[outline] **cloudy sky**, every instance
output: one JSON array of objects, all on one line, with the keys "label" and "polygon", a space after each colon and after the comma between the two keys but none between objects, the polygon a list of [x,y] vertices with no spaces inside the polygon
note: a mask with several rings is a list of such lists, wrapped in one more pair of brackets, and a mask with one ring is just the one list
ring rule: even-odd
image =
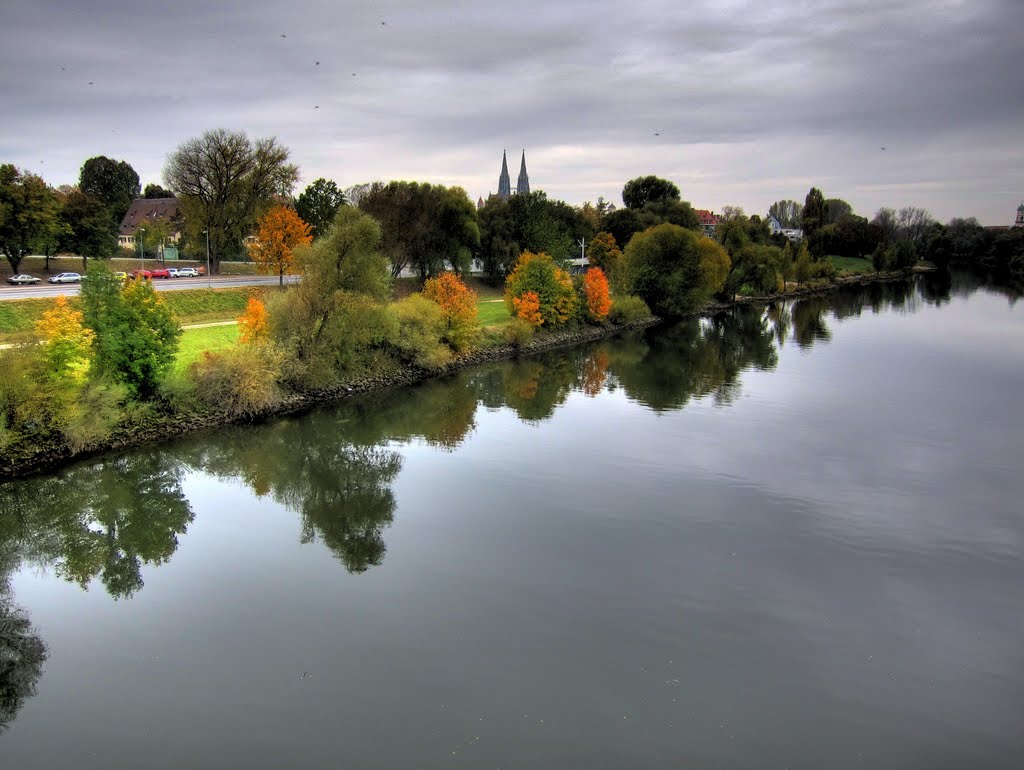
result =
[{"label": "cloudy sky", "polygon": [[823,2],[689,2],[653,0],[569,2],[459,0],[356,2],[341,0],[178,0],[5,0],[0,8],[0,160],[39,174],[52,184],[75,183],[83,160],[101,154],[130,162],[145,183],[160,182],[164,160],[180,143],[211,128],[241,129],[253,137],[277,136],[302,169],[302,187],[322,175],[344,186],[377,179],[411,179],[461,185],[474,198],[496,190],[502,149],[509,152],[513,186],[524,147],[533,188],[574,204],[603,197],[620,205],[623,182],[649,172],[671,179],[696,207],[717,209],[729,203],[759,214],[780,197],[802,200],[811,184],[869,216],[880,206],[922,205],[940,220],[975,215],[985,224],[1009,224],[1024,193],[1024,8],[1022,0],[827,0]]}]

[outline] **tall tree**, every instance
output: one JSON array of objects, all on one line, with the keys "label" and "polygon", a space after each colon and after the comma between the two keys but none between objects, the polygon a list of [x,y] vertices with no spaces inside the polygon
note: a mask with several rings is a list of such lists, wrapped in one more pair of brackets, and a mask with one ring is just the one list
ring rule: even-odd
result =
[{"label": "tall tree", "polygon": [[918,253],[923,253],[926,245],[926,237],[930,228],[934,221],[927,210],[911,206],[900,208],[897,214],[897,231],[900,236],[913,244]]},{"label": "tall tree", "polygon": [[449,269],[462,273],[468,269],[472,252],[480,247],[480,234],[477,211],[462,188],[413,182],[394,181],[387,184],[377,183],[360,199],[359,208],[380,222],[382,234],[382,249],[390,261],[392,277],[396,277],[407,267],[413,267],[424,279]]},{"label": "tall tree", "polygon": [[244,254],[243,239],[254,231],[257,218],[272,204],[275,196],[289,196],[298,178],[298,167],[288,162],[289,151],[273,138],[250,140],[245,133],[216,129],[185,142],[168,157],[163,173],[165,183],[177,193],[183,209],[187,234],[197,243],[204,239],[204,230],[209,233],[212,270],[217,273],[221,261]]},{"label": "tall tree", "polygon": [[844,200],[837,198],[830,198],[825,201],[826,211],[825,224],[835,224],[852,215],[852,206]]},{"label": "tall tree", "polygon": [[295,211],[285,206],[275,206],[266,212],[259,220],[259,230],[255,240],[248,247],[250,257],[256,262],[260,272],[279,275],[279,284],[283,286],[283,276],[291,272],[294,262],[294,249],[299,246],[308,245],[312,240],[309,225],[301,219]]},{"label": "tall tree", "polygon": [[11,164],[0,165],[0,249],[10,264],[12,272],[17,273],[23,256],[28,253],[32,243],[47,238],[59,228],[59,203],[56,195],[41,178],[29,173],[23,173]]},{"label": "tall tree", "polygon": [[680,200],[680,190],[673,182],[652,175],[635,178],[626,183],[623,189],[622,197],[626,206],[631,209],[641,209],[649,203]]},{"label": "tall tree", "polygon": [[786,199],[777,201],[771,204],[768,210],[768,214],[774,217],[783,228],[792,229],[801,228],[800,214],[801,210],[800,204],[793,200]]},{"label": "tall tree", "polygon": [[295,204],[296,211],[303,221],[309,224],[314,238],[323,234],[332,222],[337,211],[341,206],[346,204],[346,199],[344,194],[333,180],[319,178],[309,185],[298,197]]},{"label": "tall tree", "polygon": [[105,156],[97,156],[86,160],[81,169],[79,187],[82,192],[100,201],[106,206],[115,225],[119,224],[133,201],[140,196],[141,189],[139,176],[127,162],[114,160]]},{"label": "tall tree", "polygon": [[590,266],[602,269],[606,274],[613,275],[617,268],[622,255],[614,237],[608,232],[599,232],[591,240],[587,248],[587,256]]},{"label": "tall tree", "polygon": [[64,226],[61,241],[61,247],[82,257],[84,271],[88,259],[107,258],[113,254],[117,243],[116,228],[109,214],[108,208],[99,200],[78,190],[74,190],[69,194],[60,214],[60,219]]},{"label": "tall tree", "polygon": [[807,194],[801,216],[805,237],[809,237],[819,228],[827,224],[828,209],[824,196],[820,189],[812,187]]}]

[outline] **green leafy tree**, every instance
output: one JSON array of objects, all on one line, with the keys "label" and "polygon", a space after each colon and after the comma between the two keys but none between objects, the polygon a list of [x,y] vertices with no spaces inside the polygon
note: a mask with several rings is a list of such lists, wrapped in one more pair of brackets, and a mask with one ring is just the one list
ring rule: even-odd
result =
[{"label": "green leafy tree", "polygon": [[570,275],[556,265],[548,254],[524,252],[513,271],[506,280],[504,299],[511,315],[524,315],[518,309],[525,295],[533,295],[539,304],[533,306],[539,310],[541,324],[550,329],[563,326],[576,317],[579,301]]},{"label": "green leafy tree", "polygon": [[309,185],[298,197],[295,204],[296,211],[303,221],[310,225],[314,239],[324,233],[331,224],[339,208],[347,202],[344,194],[333,180],[319,178]]},{"label": "green leafy tree", "polygon": [[774,217],[779,223],[784,228],[796,229],[801,227],[801,206],[795,201],[787,199],[774,202],[769,207],[768,214]]},{"label": "green leafy tree", "polygon": [[142,197],[146,199],[158,199],[175,197],[173,192],[165,188],[158,184],[152,183],[147,184],[143,192]]},{"label": "green leafy tree", "polygon": [[622,249],[628,244],[633,235],[646,229],[645,221],[638,210],[628,208],[622,208],[609,213],[605,218],[604,224],[605,228],[614,238],[617,244],[622,244]]},{"label": "green leafy tree", "polygon": [[380,226],[373,218],[353,207],[343,206],[326,234],[309,246],[296,250],[296,260],[303,277],[302,282],[269,305],[271,333],[282,349],[292,352],[296,369],[292,382],[297,385],[330,382],[340,374],[360,367],[362,354],[377,347],[385,347],[394,329],[383,304],[391,295],[391,277],[387,261],[380,252]]},{"label": "green leafy tree", "polygon": [[652,175],[631,179],[624,185],[622,197],[627,208],[638,210],[651,203],[659,203],[667,201],[680,201],[680,190],[673,182]]},{"label": "green leafy tree", "polygon": [[467,271],[472,254],[480,245],[480,232],[476,209],[462,188],[413,182],[394,181],[387,184],[375,183],[359,202],[359,208],[381,224],[383,251],[390,261],[392,277],[397,277],[407,267],[413,267],[424,279],[442,272],[450,266],[456,273]]},{"label": "green leafy tree", "polygon": [[826,214],[824,224],[836,224],[853,214],[852,206],[844,200],[837,198],[830,198],[825,201]]},{"label": "green leafy tree", "polygon": [[80,171],[79,188],[83,193],[96,199],[103,203],[115,225],[119,224],[133,201],[140,196],[140,182],[138,174],[127,162],[115,160],[104,156],[97,156],[86,160]]},{"label": "green leafy tree", "polygon": [[806,197],[804,206],[801,213],[801,219],[805,237],[810,237],[819,228],[827,224],[828,212],[826,201],[821,191],[817,188],[811,188]]},{"label": "green leafy tree", "polygon": [[181,329],[170,310],[162,302],[150,283],[142,280],[132,281],[123,286],[103,265],[93,264],[83,280],[81,294],[85,323],[94,333],[92,370],[97,375],[124,384],[132,396],[142,399],[153,398],[161,381],[173,364]]},{"label": "green leafy tree", "polygon": [[107,208],[100,200],[76,190],[70,193],[60,213],[60,220],[63,225],[60,243],[64,250],[79,254],[82,258],[84,271],[89,259],[99,259],[111,257],[116,248],[116,228]]},{"label": "green leafy tree", "polygon": [[40,177],[20,171],[11,164],[0,165],[0,250],[6,258],[13,272],[17,274],[23,256],[28,253],[32,244],[52,237],[59,229],[59,202],[55,193]]},{"label": "green leafy tree", "polygon": [[221,259],[240,258],[245,252],[242,240],[253,232],[258,217],[273,204],[275,196],[289,197],[298,178],[298,167],[288,162],[290,152],[273,138],[251,140],[245,133],[216,129],[185,142],[169,155],[163,171],[165,183],[178,194],[188,241],[195,243],[205,243],[204,231],[208,231],[212,270],[217,273]]},{"label": "green leafy tree", "polygon": [[615,238],[608,232],[598,232],[587,246],[587,257],[590,265],[601,268],[608,275],[614,275],[623,254],[617,244]]},{"label": "green leafy tree", "polygon": [[698,309],[723,287],[730,269],[729,255],[720,244],[691,230],[673,224],[662,224],[635,235],[623,252],[622,268],[627,292],[641,297],[655,313],[665,316],[678,316]]}]

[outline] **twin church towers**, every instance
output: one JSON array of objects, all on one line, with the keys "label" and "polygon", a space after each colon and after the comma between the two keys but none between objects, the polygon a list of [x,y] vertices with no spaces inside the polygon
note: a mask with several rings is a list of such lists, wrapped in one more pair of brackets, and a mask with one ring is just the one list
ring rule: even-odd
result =
[{"label": "twin church towers", "polygon": [[[507,200],[512,195],[510,179],[507,163],[506,153],[503,151],[502,165],[499,180],[497,197],[503,200]],[[521,165],[516,187],[516,194],[530,193],[530,186],[526,166],[524,149],[522,156]]]}]

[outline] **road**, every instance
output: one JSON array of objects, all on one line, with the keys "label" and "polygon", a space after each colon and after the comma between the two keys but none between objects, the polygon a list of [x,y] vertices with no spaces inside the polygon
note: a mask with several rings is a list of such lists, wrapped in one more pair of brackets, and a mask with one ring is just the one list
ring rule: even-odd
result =
[{"label": "road", "polygon": [[[152,283],[157,291],[167,291],[206,288],[229,288],[266,285],[276,285],[279,280],[277,276],[214,276],[208,281],[206,277],[169,279],[154,279]],[[80,293],[80,286],[76,284],[51,284],[44,282],[31,286],[10,286],[5,284],[0,290],[0,301],[7,300],[54,297],[60,295],[72,296]],[[297,283],[300,276],[285,276],[285,284]]]}]

